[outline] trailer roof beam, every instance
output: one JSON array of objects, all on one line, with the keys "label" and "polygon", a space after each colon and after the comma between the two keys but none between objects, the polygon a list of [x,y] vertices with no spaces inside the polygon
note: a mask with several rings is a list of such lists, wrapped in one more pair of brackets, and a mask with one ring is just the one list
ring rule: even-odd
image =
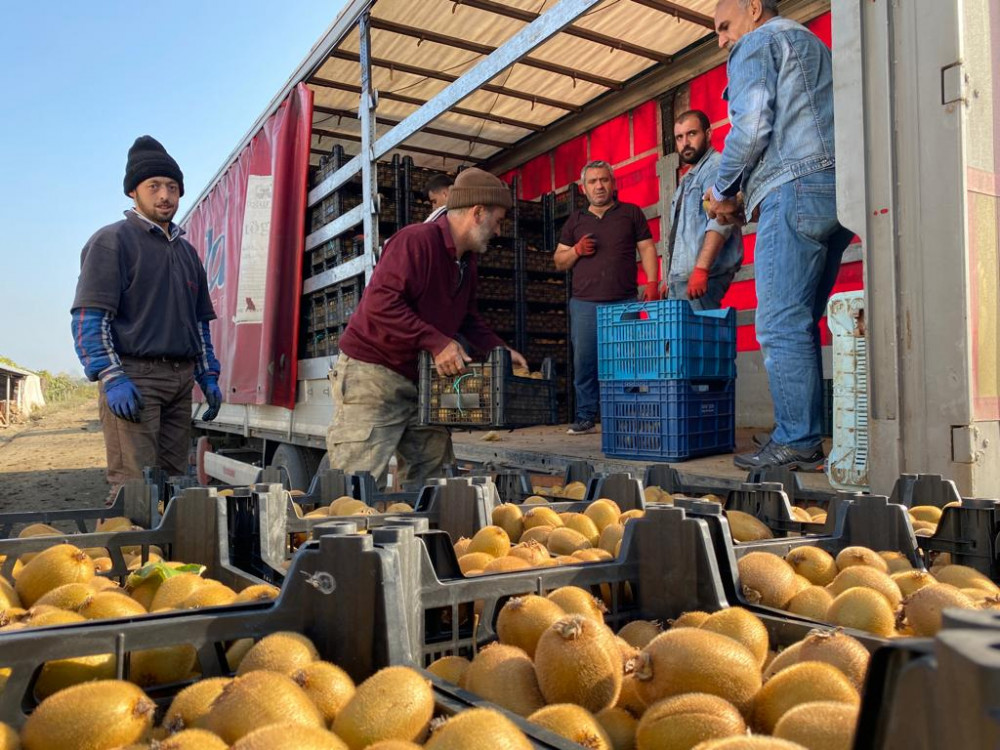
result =
[{"label": "trailer roof beam", "polygon": [[[463,158],[460,153],[453,151],[445,151],[403,144],[395,148],[399,150],[458,161],[472,161],[471,157]],[[361,143],[361,137],[357,134],[313,128],[312,131],[313,135],[357,143]],[[326,156],[330,152],[312,147],[311,152],[316,155]]]},{"label": "trailer roof beam", "polygon": [[[481,87],[482,91],[493,93],[568,111],[577,112],[582,111],[582,106],[493,84],[487,84]],[[400,72],[453,83],[459,76],[408,64],[395,62],[387,59],[373,58],[372,65]],[[342,50],[333,50],[329,57],[354,62],[359,62],[360,58],[358,54]]]},{"label": "trailer roof beam", "polygon": [[[425,42],[430,42],[478,53],[484,56],[489,56],[498,48],[491,46],[380,19],[372,19],[372,28],[415,38]],[[622,90],[623,83],[606,77],[526,56],[522,56],[513,62],[568,77],[574,80],[586,81],[613,90]]]},{"label": "trailer roof beam", "polygon": [[[664,64],[672,63],[672,55],[662,53],[587,29],[576,26],[569,26],[563,29],[563,33],[626,52],[630,54]],[[523,21],[529,23],[538,18],[539,14],[490,0],[451,0],[456,5],[471,7],[498,15]]]},{"label": "trailer roof beam", "polygon": [[[476,64],[453,83],[449,85],[377,141],[373,158],[378,158],[394,149],[425,127],[438,117],[449,111],[457,112],[455,105],[512,65],[524,59],[527,54],[553,37],[582,14],[598,4],[601,0],[561,0],[536,20],[519,30],[498,48]],[[529,127],[528,123],[522,123],[521,127]]]},{"label": "trailer roof beam", "polygon": [[665,14],[673,16],[680,20],[682,20],[702,26],[711,30],[715,31],[714,19],[710,17],[692,10],[669,0],[630,0],[634,3],[660,11]]},{"label": "trailer roof beam", "polygon": [[[497,148],[509,148],[513,143],[432,127],[425,127],[422,132],[426,134],[449,138],[461,141],[481,144]],[[357,119],[357,113],[350,110],[335,109],[323,106],[313,106],[314,112],[344,118]],[[392,126],[399,124],[400,120],[381,117],[377,120],[381,125]]]},{"label": "trailer roof beam", "polygon": [[[451,107],[450,111],[456,114],[477,118],[500,124],[516,127],[540,133],[546,129],[542,126],[523,121],[459,107]],[[360,95],[361,91],[360,86],[319,78],[312,78],[309,82],[313,85],[340,90]],[[427,102],[421,99],[393,92],[387,92],[379,91],[379,98],[408,104],[418,107],[424,106]]]}]

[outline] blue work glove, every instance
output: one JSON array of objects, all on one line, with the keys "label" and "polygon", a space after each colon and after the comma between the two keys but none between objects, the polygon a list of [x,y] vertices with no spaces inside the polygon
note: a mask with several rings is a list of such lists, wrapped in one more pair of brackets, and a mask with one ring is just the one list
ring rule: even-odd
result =
[{"label": "blue work glove", "polygon": [[116,417],[136,423],[140,423],[143,406],[142,395],[127,376],[122,375],[105,384],[105,394],[108,407]]},{"label": "blue work glove", "polygon": [[199,379],[198,383],[206,398],[209,407],[200,418],[204,421],[212,421],[218,416],[222,401],[222,393],[218,386],[216,376],[206,375]]}]

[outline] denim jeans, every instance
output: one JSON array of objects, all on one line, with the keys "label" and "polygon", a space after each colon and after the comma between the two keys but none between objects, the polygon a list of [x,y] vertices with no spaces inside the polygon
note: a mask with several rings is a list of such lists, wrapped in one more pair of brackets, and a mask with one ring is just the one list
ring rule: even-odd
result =
[{"label": "denim jeans", "polygon": [[595,420],[598,413],[600,396],[598,374],[596,311],[599,303],[592,302],[571,297],[569,308],[570,314],[570,330],[573,355],[575,400],[575,421]]},{"label": "denim jeans", "polygon": [[[696,300],[689,300],[692,308],[696,310],[712,310],[721,308],[721,302],[728,290],[736,274],[736,270],[731,270],[718,274],[714,274],[709,276],[706,294]],[[688,299],[687,290],[688,278],[672,278],[669,283],[667,293],[667,299]]]},{"label": "denim jeans", "polygon": [[835,170],[826,170],[801,177],[772,190],[762,201],[756,241],[755,270],[757,296],[756,331],[768,376],[775,417],[774,442],[802,450],[812,449],[821,443],[822,399],[822,364],[818,322],[825,313],[826,304],[838,273],[843,253],[854,234],[840,225],[836,216]]}]

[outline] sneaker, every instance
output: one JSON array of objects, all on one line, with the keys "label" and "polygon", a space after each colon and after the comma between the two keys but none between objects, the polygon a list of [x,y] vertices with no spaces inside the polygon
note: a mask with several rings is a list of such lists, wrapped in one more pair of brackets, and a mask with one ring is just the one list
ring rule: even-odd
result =
[{"label": "sneaker", "polygon": [[745,469],[778,468],[786,468],[790,470],[809,471],[821,471],[825,463],[825,456],[820,445],[812,449],[802,451],[769,441],[755,452],[739,454],[734,457],[734,463],[737,467]]},{"label": "sneaker", "polygon": [[570,425],[567,434],[572,435],[577,435],[593,433],[596,431],[595,422],[591,419],[582,419]]},{"label": "sneaker", "polygon": [[752,435],[751,441],[756,448],[763,448],[771,439],[771,432],[757,432]]}]

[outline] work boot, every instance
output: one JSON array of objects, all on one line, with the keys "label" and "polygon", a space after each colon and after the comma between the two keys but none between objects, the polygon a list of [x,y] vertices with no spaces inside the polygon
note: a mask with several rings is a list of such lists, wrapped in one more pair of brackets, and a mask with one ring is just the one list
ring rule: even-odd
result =
[{"label": "work boot", "polygon": [[745,453],[734,456],[734,463],[737,467],[745,469],[780,468],[803,471],[817,471],[822,470],[825,463],[825,457],[821,444],[807,450],[798,450],[786,445],[781,445],[769,440],[765,445],[754,452]]}]

